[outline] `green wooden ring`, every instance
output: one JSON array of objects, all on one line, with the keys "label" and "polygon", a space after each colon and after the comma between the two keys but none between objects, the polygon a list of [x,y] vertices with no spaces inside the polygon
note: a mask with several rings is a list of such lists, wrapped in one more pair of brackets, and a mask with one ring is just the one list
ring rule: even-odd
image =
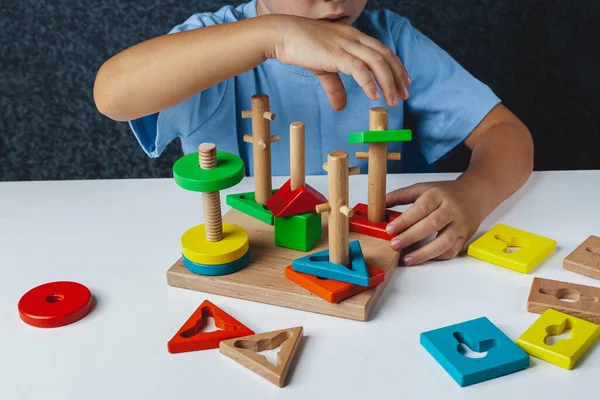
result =
[{"label": "green wooden ring", "polygon": [[175,181],[179,186],[190,191],[201,192],[214,192],[226,189],[234,186],[240,182],[244,176],[244,161],[239,157],[230,153],[216,151],[217,163],[217,167],[212,169],[200,169],[198,152],[191,153],[180,158],[173,166],[173,173]]},{"label": "green wooden ring", "polygon": [[406,142],[412,140],[412,130],[386,130],[384,131],[368,131],[350,134],[348,137],[348,143],[351,144],[382,143],[393,142]]}]

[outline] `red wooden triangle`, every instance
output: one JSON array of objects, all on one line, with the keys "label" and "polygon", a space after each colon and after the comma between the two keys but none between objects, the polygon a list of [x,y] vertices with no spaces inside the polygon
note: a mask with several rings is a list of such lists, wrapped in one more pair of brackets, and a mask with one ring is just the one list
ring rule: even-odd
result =
[{"label": "red wooden triangle", "polygon": [[309,185],[302,186],[292,192],[291,187],[291,180],[288,180],[267,200],[266,205],[272,212],[275,217],[287,217],[304,213],[315,212],[315,207],[320,204],[326,203],[327,199],[320,193]]},{"label": "red wooden triangle", "polygon": [[[171,353],[176,353],[219,348],[219,344],[222,340],[231,339],[255,334],[254,332],[215,305],[209,301],[205,300],[168,343],[168,351]],[[216,326],[219,330],[208,332],[201,332],[202,327],[207,317],[212,317]]]}]

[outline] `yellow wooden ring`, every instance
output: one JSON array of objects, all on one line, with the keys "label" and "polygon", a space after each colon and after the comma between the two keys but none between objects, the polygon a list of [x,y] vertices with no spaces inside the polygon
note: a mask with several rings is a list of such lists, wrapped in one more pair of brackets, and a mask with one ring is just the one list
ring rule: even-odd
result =
[{"label": "yellow wooden ring", "polygon": [[181,239],[182,253],[187,259],[198,264],[211,265],[219,265],[233,262],[241,258],[249,250],[249,240],[247,232],[242,228],[234,224],[223,222],[223,240],[216,242],[211,242],[206,239],[205,228],[204,224],[196,226],[188,230],[183,234]]}]

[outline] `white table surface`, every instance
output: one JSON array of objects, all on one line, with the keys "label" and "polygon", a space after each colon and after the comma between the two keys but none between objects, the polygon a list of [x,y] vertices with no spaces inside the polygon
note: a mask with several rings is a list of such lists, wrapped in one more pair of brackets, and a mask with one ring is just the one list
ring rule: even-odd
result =
[{"label": "white table surface", "polygon": [[[485,220],[476,236],[500,222],[558,240],[558,250],[530,275],[523,275],[464,256],[446,262],[431,262],[418,267],[398,268],[368,322],[359,322],[171,287],[166,284],[166,271],[180,255],[179,240],[182,232],[201,221],[201,195],[181,189],[170,179],[0,183],[0,399],[231,399],[265,399],[284,394],[290,399],[394,398],[401,399],[431,398],[464,399],[549,398],[568,394],[572,399],[596,392],[600,361],[600,345],[596,344],[576,368],[568,371],[534,358],[530,369],[461,389],[419,344],[419,333],[485,315],[514,340],[539,317],[526,311],[526,301],[533,275],[600,287],[599,282],[562,269],[562,259],[591,234],[600,235],[600,171],[534,173],[529,183]],[[280,389],[214,350],[169,355],[165,345],[204,299],[209,299],[258,333],[302,325],[306,337],[285,389]],[[21,322],[16,306],[23,293],[40,284],[58,280],[72,280],[86,285],[95,296],[96,306],[91,314],[77,323],[57,329],[38,329]],[[388,190],[421,181],[454,179],[455,174],[436,175],[397,175],[388,177]],[[351,203],[367,202],[366,175],[351,177]],[[225,194],[253,190],[252,180],[246,179],[239,185],[222,193],[223,206]],[[308,177],[307,182],[326,193],[326,177]],[[284,178],[274,177],[274,188],[284,182]]]}]

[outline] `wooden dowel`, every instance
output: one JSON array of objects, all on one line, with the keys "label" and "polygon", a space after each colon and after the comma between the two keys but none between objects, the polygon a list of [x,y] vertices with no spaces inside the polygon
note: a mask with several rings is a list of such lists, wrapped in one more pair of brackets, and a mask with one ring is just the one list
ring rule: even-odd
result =
[{"label": "wooden dowel", "polygon": [[324,203],[316,206],[315,211],[320,214],[323,213],[330,212],[331,210],[331,205],[330,207],[329,203]]},{"label": "wooden dowel", "polygon": [[[399,161],[401,158],[401,154],[397,152],[393,153],[388,153],[387,156],[387,160],[390,161]],[[359,159],[368,159],[369,157],[369,153],[367,152],[356,152],[356,158]]]},{"label": "wooden dowel", "polygon": [[343,151],[335,151],[328,154],[328,187],[329,199],[328,203],[331,208],[329,215],[328,225],[329,237],[329,261],[333,263],[340,264],[348,267],[350,262],[348,238],[349,236],[349,219],[340,211],[343,206],[348,206],[349,199],[348,182],[348,154]]},{"label": "wooden dowel", "polygon": [[[222,220],[220,198],[219,191],[215,192],[210,192],[202,193],[203,201],[203,210],[206,240],[212,242],[217,242],[223,240],[222,225]],[[211,143],[203,143],[199,145],[198,151],[200,168],[205,169],[212,169],[217,167],[216,149],[216,145]]]},{"label": "wooden dowel", "polygon": [[[385,197],[386,193],[387,157],[388,143],[369,143],[368,164],[368,219],[373,222],[384,222],[386,213]],[[388,112],[386,108],[380,107],[375,107],[370,110],[370,130],[388,130]]]},{"label": "wooden dowel", "polygon": [[348,173],[350,176],[355,175],[359,175],[360,173],[360,168],[358,166],[354,166],[349,168]]},{"label": "wooden dowel", "polygon": [[347,217],[349,217],[349,218],[353,217],[355,213],[353,209],[347,206],[343,206],[340,208],[340,212]]},{"label": "wooden dowel", "polygon": [[263,113],[263,118],[268,120],[270,121],[275,120],[276,116],[275,114],[269,111],[267,111]]},{"label": "wooden dowel", "polygon": [[271,135],[270,139],[271,143],[274,143],[279,141],[280,140],[280,136],[277,134],[273,134],[275,135]]},{"label": "wooden dowel", "polygon": [[293,122],[290,126],[290,162],[291,184],[291,189],[292,191],[305,186],[305,124],[301,122]]},{"label": "wooden dowel", "polygon": [[242,118],[244,119],[251,118],[252,116],[252,110],[243,110],[242,113]]},{"label": "wooden dowel", "polygon": [[260,204],[265,205],[267,200],[271,197],[272,193],[271,166],[270,125],[270,120],[264,118],[265,113],[269,111],[269,99],[267,95],[261,94],[252,96],[251,102],[252,106],[252,127],[253,147],[255,194],[255,201]]}]

